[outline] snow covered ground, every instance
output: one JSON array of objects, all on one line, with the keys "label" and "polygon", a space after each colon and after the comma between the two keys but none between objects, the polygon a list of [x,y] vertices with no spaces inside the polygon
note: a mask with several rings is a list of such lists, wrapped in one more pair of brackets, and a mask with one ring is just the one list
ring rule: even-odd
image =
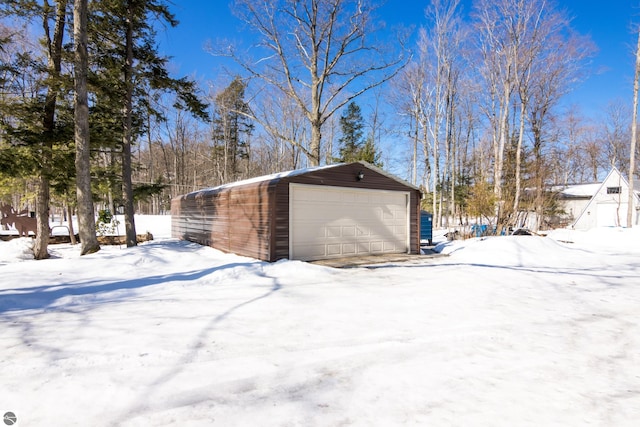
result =
[{"label": "snow covered ground", "polygon": [[640,230],[604,229],[591,232],[555,231],[547,237],[525,236],[498,237],[441,243],[437,249],[450,256],[350,269],[334,269],[292,260],[271,264],[168,238],[168,218],[137,218],[138,232],[151,231],[158,240],[132,248],[105,245],[99,253],[80,257],[78,247],[51,245],[52,259],[41,261],[28,260],[28,238],[0,243],[0,414],[10,411],[17,416],[17,426],[210,426],[394,426],[398,425],[523,426],[637,426],[640,419]]}]

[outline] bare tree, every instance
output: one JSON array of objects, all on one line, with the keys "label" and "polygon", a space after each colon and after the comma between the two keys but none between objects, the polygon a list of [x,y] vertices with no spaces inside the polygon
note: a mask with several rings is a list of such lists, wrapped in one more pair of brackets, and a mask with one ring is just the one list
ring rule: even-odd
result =
[{"label": "bare tree", "polygon": [[589,135],[584,146],[584,150],[587,160],[589,175],[587,179],[596,182],[598,179],[598,175],[602,165],[604,163],[605,154],[603,145],[596,129],[597,128],[593,128]]},{"label": "bare tree", "polygon": [[[191,118],[180,110],[176,110],[175,115],[171,121],[165,123],[166,128],[165,133],[167,140],[160,143],[160,148],[162,153],[165,173],[170,179],[172,183],[172,190],[171,197],[191,191],[199,190],[199,183],[197,177],[198,170],[195,167],[194,158],[195,154],[196,127]],[[224,183],[224,175],[219,175],[212,184],[220,184]],[[219,173],[223,173],[222,167],[215,168]]]},{"label": "bare tree", "polygon": [[[284,170],[295,169],[300,167],[302,152],[309,147],[310,133],[309,124],[298,104],[291,98],[272,87],[266,87],[257,113],[260,117],[261,125],[267,130],[264,141],[267,147],[269,161],[263,173],[272,173]],[[296,144],[291,144],[290,141],[296,141]]]},{"label": "bare tree", "polygon": [[617,167],[621,172],[628,173],[628,166],[627,161],[630,157],[628,152],[629,146],[631,125],[629,119],[632,115],[630,110],[630,106],[620,99],[616,99],[608,104],[604,112],[604,114],[599,124],[600,138],[601,143],[604,148],[606,159],[606,167],[610,169],[613,166]]},{"label": "bare tree", "polygon": [[287,97],[294,100],[309,122],[311,131],[309,148],[278,133],[276,128],[264,126],[270,132],[300,149],[307,157],[311,165],[320,164],[322,127],[329,118],[356,97],[392,78],[404,64],[405,60],[402,55],[391,57],[384,50],[385,43],[379,43],[372,38],[378,29],[373,19],[374,8],[365,0],[281,0],[258,2],[251,0],[236,0],[232,11],[260,36],[255,51],[262,58],[256,61],[244,58],[233,46],[213,53],[231,57],[249,74],[276,88]]},{"label": "bare tree", "polygon": [[[545,207],[548,203],[545,187],[548,182],[550,171],[548,159],[544,156],[545,145],[556,139],[551,135],[553,110],[560,100],[583,75],[582,66],[595,49],[590,40],[571,31],[568,20],[562,13],[549,9],[541,17],[541,22],[535,33],[535,37],[531,44],[538,46],[535,50],[531,50],[530,79],[527,84],[526,107],[531,128],[531,138],[533,142],[533,175],[535,191],[534,208],[537,220],[536,229],[540,227]],[[519,190],[516,194],[515,207],[520,196]]]},{"label": "bare tree", "polygon": [[425,55],[420,54],[403,69],[398,78],[394,79],[392,83],[393,87],[391,98],[396,107],[398,114],[406,120],[405,126],[408,127],[407,134],[411,144],[411,164],[409,171],[412,183],[418,186],[418,178],[420,157],[418,148],[422,146],[426,155],[424,173],[422,179],[424,186],[425,192],[430,193],[430,163],[427,159],[431,151],[425,121],[425,108],[430,108],[425,104],[431,99],[427,96],[426,59]]},{"label": "bare tree", "polygon": [[[538,168],[534,173],[538,195],[536,204],[539,218],[542,217],[542,200],[544,181],[542,151],[548,118],[561,97],[570,89],[572,83],[580,78],[580,68],[593,49],[589,40],[573,32],[565,15],[554,8],[552,2],[545,0],[479,0],[475,9],[476,26],[479,35],[478,44],[482,57],[480,71],[488,96],[484,109],[490,122],[494,148],[493,183],[497,203],[496,210],[499,223],[505,225],[512,213],[518,213],[522,187],[521,171],[524,160],[522,156],[525,139],[525,124],[529,121],[534,144],[533,151]],[[505,152],[507,142],[515,138],[516,143],[513,159],[514,165],[509,165],[509,170],[514,176],[505,177]],[[505,194],[506,177],[514,186]],[[510,206],[505,204],[509,196],[513,198]]]},{"label": "bare tree", "polygon": [[[433,177],[431,182],[433,198],[432,205],[434,216],[434,223],[442,225],[442,203],[438,204],[437,189],[441,187],[441,200],[445,196],[449,198],[449,219],[453,216],[455,208],[455,137],[455,121],[458,98],[459,77],[461,73],[462,43],[465,37],[459,14],[459,0],[432,0],[432,4],[426,11],[426,17],[431,26],[430,30],[422,31],[419,43],[421,55],[424,59],[422,63],[427,65],[427,83],[431,88],[426,91],[432,99],[428,102],[433,108],[422,110],[429,115],[422,120],[427,125],[430,138]],[[444,147],[444,170],[440,170],[441,147]],[[449,187],[445,189],[447,182]]]},{"label": "bare tree", "polygon": [[636,57],[635,72],[633,92],[633,104],[632,121],[629,166],[629,171],[628,175],[629,179],[629,190],[627,216],[627,227],[633,227],[634,187],[635,159],[635,155],[637,140],[637,126],[638,104],[638,96],[640,81],[640,29],[638,32],[638,41],[636,51]]},{"label": "bare tree", "polygon": [[483,108],[490,122],[494,161],[493,166],[493,180],[497,222],[500,222],[504,210],[503,189],[503,180],[505,149],[509,134],[509,114],[513,97],[516,87],[516,58],[514,54],[516,36],[511,25],[513,21],[513,0],[504,0],[495,1],[487,0],[479,0],[475,5],[474,15],[478,37],[477,41],[481,61],[479,69],[480,74],[484,80],[485,88],[488,97]]},{"label": "bare tree", "polygon": [[593,127],[587,120],[576,105],[571,105],[560,117],[558,123],[560,134],[559,140],[563,142],[562,144],[556,144],[555,151],[558,155],[554,157],[554,172],[553,183],[558,184],[584,183],[590,176],[589,171],[591,170],[589,161],[588,150],[589,137],[593,132]]}]

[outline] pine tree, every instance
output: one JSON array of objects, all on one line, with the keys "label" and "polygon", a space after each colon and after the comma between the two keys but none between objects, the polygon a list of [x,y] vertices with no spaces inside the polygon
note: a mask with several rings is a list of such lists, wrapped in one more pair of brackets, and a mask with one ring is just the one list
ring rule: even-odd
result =
[{"label": "pine tree", "polygon": [[136,140],[144,132],[145,114],[153,114],[164,120],[161,113],[148,104],[148,93],[152,91],[171,92],[177,94],[175,107],[186,110],[204,120],[208,120],[206,106],[196,95],[195,83],[185,78],[177,79],[170,77],[167,70],[168,58],[159,55],[155,38],[155,21],[160,20],[174,27],[178,24],[165,2],[154,0],[118,0],[107,2],[94,2],[90,21],[93,25],[89,29],[90,44],[93,51],[94,78],[93,82],[96,93],[96,102],[93,108],[95,128],[90,137],[103,146],[109,155],[120,154],[121,174],[121,192],[119,196],[124,207],[126,240],[127,247],[137,245],[134,218],[134,190],[131,178],[133,168],[131,152]]},{"label": "pine tree", "polygon": [[379,167],[383,166],[381,159],[381,153],[376,149],[374,140],[372,136],[371,136],[366,139],[364,144],[361,148],[359,152],[358,160],[362,160]]},{"label": "pine tree", "polygon": [[213,123],[213,139],[218,152],[222,152],[223,158],[223,181],[228,182],[238,179],[241,175],[240,162],[249,162],[249,138],[254,128],[247,116],[250,108],[244,99],[246,84],[237,76],[231,84],[216,96]]},{"label": "pine tree", "polygon": [[3,124],[7,133],[7,139],[14,148],[11,152],[14,162],[19,162],[14,171],[26,177],[35,175],[37,184],[36,197],[36,213],[37,229],[33,250],[35,259],[48,259],[50,187],[52,179],[55,175],[55,154],[59,146],[68,144],[70,135],[69,108],[63,108],[61,104],[68,106],[68,99],[64,98],[69,92],[68,78],[62,75],[62,69],[66,20],[67,16],[67,0],[58,0],[52,5],[46,0],[40,2],[15,0],[4,2],[0,10],[1,14],[25,19],[30,22],[38,22],[44,33],[41,39],[44,46],[44,54],[39,56],[24,52],[16,56],[12,73],[27,76],[34,87],[30,91],[19,88],[10,99],[3,99],[3,116],[10,116]]},{"label": "pine tree", "polygon": [[340,147],[339,151],[340,155],[338,161],[347,163],[360,160],[359,155],[363,145],[363,129],[364,125],[360,107],[355,102],[351,102],[341,117],[339,122],[342,134],[339,140]]},{"label": "pine tree", "polygon": [[382,168],[381,153],[376,150],[373,135],[369,135],[365,140],[363,136],[364,122],[360,107],[353,102],[348,105],[347,109],[340,118],[340,126],[342,135],[339,139],[340,146],[339,150],[340,156],[335,160],[346,163],[360,161],[365,161]]}]

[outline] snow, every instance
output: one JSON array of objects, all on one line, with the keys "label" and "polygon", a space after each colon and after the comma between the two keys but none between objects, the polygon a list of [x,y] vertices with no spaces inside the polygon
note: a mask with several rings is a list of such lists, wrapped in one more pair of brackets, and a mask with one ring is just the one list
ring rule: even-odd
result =
[{"label": "snow", "polygon": [[572,185],[562,189],[561,193],[566,196],[579,197],[593,197],[594,193],[595,195],[602,185],[602,183],[592,183],[588,184],[580,184]]},{"label": "snow", "polygon": [[[206,188],[194,191],[188,194],[194,194],[206,191],[216,191],[224,189],[228,189],[246,185],[272,181],[287,177],[292,177],[301,175],[326,169],[330,169],[346,165],[343,163],[336,163],[332,164],[304,168],[255,177],[239,181],[223,184],[216,187]],[[378,173],[386,176],[391,179],[399,182],[411,188],[418,189],[418,187],[395,176],[365,161],[359,161],[363,166]]]},{"label": "snow", "polygon": [[204,191],[213,191],[238,187],[245,185],[271,181],[287,177],[297,176],[300,175],[315,171],[334,168],[344,164],[338,163],[333,164],[304,168],[276,173],[267,175],[250,178],[244,180],[232,182],[209,188],[206,188],[189,193],[190,195]]},{"label": "snow", "polygon": [[611,228],[582,232],[558,229],[547,236],[507,236],[438,243],[437,250],[448,255],[339,270],[297,261],[264,262],[169,238],[167,218],[136,218],[138,232],[150,231],[157,239],[133,248],[106,245],[97,253],[80,257],[78,246],[50,245],[51,259],[37,262],[26,258],[31,240],[22,238],[0,244],[0,414],[10,411],[17,415],[17,426],[69,425],[74,426],[255,426],[334,426],[449,425],[538,426],[595,425],[636,426],[640,414],[640,231]]}]

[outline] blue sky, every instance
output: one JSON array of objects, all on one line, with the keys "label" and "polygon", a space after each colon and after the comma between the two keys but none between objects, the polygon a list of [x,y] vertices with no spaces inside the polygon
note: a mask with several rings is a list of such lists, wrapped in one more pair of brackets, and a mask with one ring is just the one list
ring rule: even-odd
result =
[{"label": "blue sky", "polygon": [[[570,94],[565,100],[566,104],[577,103],[587,115],[597,116],[615,98],[631,104],[635,45],[638,36],[631,31],[633,23],[640,23],[640,0],[556,0],[559,6],[566,9],[573,20],[573,25],[580,33],[589,35],[599,49],[590,66],[590,77]],[[241,38],[240,23],[231,13],[228,0],[178,0],[171,8],[180,22],[179,26],[159,33],[162,52],[172,57],[172,71],[179,76],[190,75],[202,80],[215,80],[219,70],[219,61],[203,49],[204,43],[208,40]],[[424,10],[429,1],[389,0],[379,13],[389,25],[401,24],[418,26],[424,23]],[[464,11],[470,11],[471,0],[463,0]]]}]

